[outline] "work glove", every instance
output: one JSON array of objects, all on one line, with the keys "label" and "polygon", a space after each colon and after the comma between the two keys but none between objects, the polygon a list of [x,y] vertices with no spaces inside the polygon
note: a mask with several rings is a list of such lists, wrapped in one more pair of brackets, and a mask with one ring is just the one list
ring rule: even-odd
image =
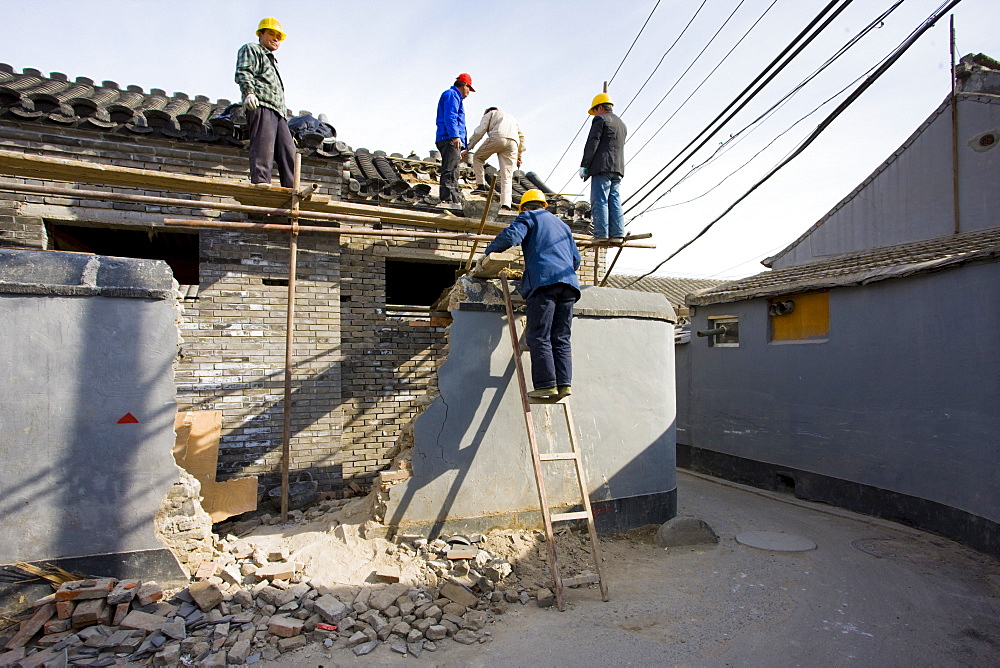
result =
[{"label": "work glove", "polygon": [[251,111],[256,111],[259,106],[259,101],[257,97],[254,93],[250,93],[245,96],[242,104],[246,110]]},{"label": "work glove", "polygon": [[579,175],[581,179],[586,180],[588,175],[588,171],[586,167],[581,167],[579,170]]}]

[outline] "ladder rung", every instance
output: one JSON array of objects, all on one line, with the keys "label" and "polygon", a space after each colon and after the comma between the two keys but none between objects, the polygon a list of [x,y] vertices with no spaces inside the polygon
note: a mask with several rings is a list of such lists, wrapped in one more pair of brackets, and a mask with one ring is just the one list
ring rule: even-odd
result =
[{"label": "ladder rung", "polygon": [[528,397],[529,404],[549,404],[551,405],[564,404],[568,403],[568,396],[553,400],[554,399],[549,398],[541,399],[538,398]]},{"label": "ladder rung", "polygon": [[574,460],[578,458],[578,454],[574,452],[570,452],[566,453],[543,453],[539,454],[540,461],[551,461],[570,460]]},{"label": "ladder rung", "polygon": [[552,522],[566,521],[584,519],[590,519],[591,515],[586,511],[578,511],[580,512],[575,512],[552,514],[550,518]]},{"label": "ladder rung", "polygon": [[586,573],[578,576],[562,579],[562,583],[564,587],[571,587],[586,584],[593,584],[600,583],[601,579],[598,574],[590,573]]}]

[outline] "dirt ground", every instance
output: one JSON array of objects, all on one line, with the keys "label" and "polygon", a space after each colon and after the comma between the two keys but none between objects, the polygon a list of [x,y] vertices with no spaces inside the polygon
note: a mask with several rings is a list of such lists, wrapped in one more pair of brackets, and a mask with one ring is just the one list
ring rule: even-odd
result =
[{"label": "dirt ground", "polygon": [[[661,549],[653,544],[648,530],[602,541],[611,601],[602,603],[597,586],[567,590],[567,611],[514,604],[489,627],[489,642],[467,646],[448,641],[418,658],[396,654],[384,645],[360,659],[349,650],[330,650],[316,643],[261,666],[320,666],[418,663],[443,666],[494,665],[823,665],[996,666],[1000,650],[1000,563],[943,538],[825,506],[679,472],[679,511],[708,521],[721,539],[717,546]],[[316,536],[298,535],[280,539],[313,544],[299,553],[312,556],[309,574],[352,572],[357,577],[387,555],[373,554],[382,547],[358,540],[353,554],[332,556],[316,545]],[[818,548],[807,552],[773,552],[747,547],[734,540],[737,533],[750,530],[777,531],[809,538]],[[544,579],[544,566],[534,561],[518,578],[523,587]],[[523,555],[525,561],[538,560],[531,547]]]}]

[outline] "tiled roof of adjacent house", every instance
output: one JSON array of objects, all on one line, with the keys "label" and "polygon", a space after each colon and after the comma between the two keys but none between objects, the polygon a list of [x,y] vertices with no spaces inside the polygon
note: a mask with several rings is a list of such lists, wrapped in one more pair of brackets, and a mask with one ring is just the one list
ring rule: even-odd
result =
[{"label": "tiled roof of adjacent house", "polygon": [[717,286],[726,282],[721,280],[685,278],[655,277],[644,277],[636,281],[637,276],[625,275],[610,275],[606,283],[607,287],[627,289],[648,292],[662,293],[673,307],[684,306],[686,296],[693,292]]},{"label": "tiled roof of adjacent house", "polygon": [[[54,72],[45,77],[39,70],[26,68],[18,74],[10,65],[0,63],[0,122],[6,119],[98,131],[108,135],[134,138],[144,136],[181,142],[204,142],[243,147],[246,118],[241,104],[225,99],[211,100],[202,94],[193,98],[179,91],[169,95],[162,89],[145,90],[132,84],[123,88],[114,81],[96,82],[84,76],[70,81],[65,74]],[[435,151],[425,158],[360,148],[355,151],[343,141],[317,133],[305,133],[297,139],[303,156],[345,160],[351,176],[344,196],[351,200],[414,206],[436,204],[439,157]],[[559,196],[550,202],[550,209],[576,228],[584,228],[590,219],[589,202],[574,203]],[[512,189],[517,200],[526,189],[539,188],[549,191],[533,173],[516,171]],[[462,167],[467,191],[474,186],[471,167]],[[487,165],[488,175],[497,171]]]},{"label": "tiled roof of adjacent house", "polygon": [[1000,226],[986,230],[957,234],[893,246],[872,249],[835,256],[827,260],[767,272],[699,291],[689,296],[686,302],[690,305],[700,305],[733,302],[756,298],[791,294],[854,285],[862,285],[877,281],[951,269],[971,262],[996,261],[1000,258]]}]

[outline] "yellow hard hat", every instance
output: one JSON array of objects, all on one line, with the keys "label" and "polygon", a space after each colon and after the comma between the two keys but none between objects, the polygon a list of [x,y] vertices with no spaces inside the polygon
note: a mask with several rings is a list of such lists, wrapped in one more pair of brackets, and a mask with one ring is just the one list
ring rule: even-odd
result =
[{"label": "yellow hard hat", "polygon": [[547,200],[543,192],[538,189],[530,189],[525,191],[520,200],[519,211],[523,211],[523,207],[527,202],[537,201],[543,204],[544,208],[548,208]]},{"label": "yellow hard hat", "polygon": [[279,41],[282,41],[287,37],[279,21],[272,17],[262,18],[257,29],[258,36],[262,30],[269,29],[274,30],[278,35]]},{"label": "yellow hard hat", "polygon": [[591,115],[594,115],[594,110],[598,105],[605,104],[614,104],[610,97],[607,93],[601,93],[594,97],[588,113]]}]

